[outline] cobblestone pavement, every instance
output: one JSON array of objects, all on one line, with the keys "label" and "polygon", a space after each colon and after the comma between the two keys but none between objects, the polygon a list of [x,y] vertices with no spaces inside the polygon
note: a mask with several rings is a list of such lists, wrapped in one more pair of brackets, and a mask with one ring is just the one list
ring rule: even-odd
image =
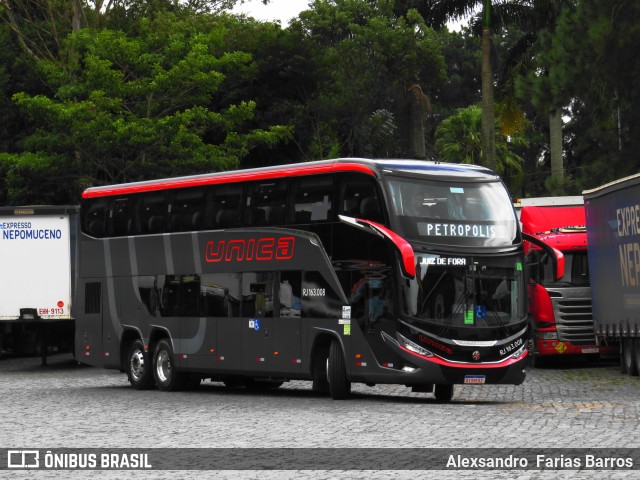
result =
[{"label": "cobblestone pavement", "polygon": [[[431,394],[412,393],[406,387],[385,385],[373,387],[355,384],[351,400],[337,401],[312,393],[308,382],[289,382],[278,390],[256,393],[207,382],[197,391],[166,393],[153,390],[141,392],[129,387],[125,374],[78,365],[69,355],[56,355],[44,366],[35,358],[10,358],[0,361],[0,410],[3,414],[0,433],[0,448],[225,448],[312,447],[353,448],[535,448],[640,448],[640,378],[620,375],[618,366],[610,363],[597,364],[577,361],[540,369],[531,369],[523,386],[457,386],[452,404],[437,404]],[[387,471],[373,472],[341,471],[129,472],[98,471],[91,474],[94,478],[326,478],[479,478],[482,474],[487,478],[639,478],[640,471],[631,472],[519,471],[504,472],[450,471]],[[85,478],[87,472],[37,471],[38,478]]]}]

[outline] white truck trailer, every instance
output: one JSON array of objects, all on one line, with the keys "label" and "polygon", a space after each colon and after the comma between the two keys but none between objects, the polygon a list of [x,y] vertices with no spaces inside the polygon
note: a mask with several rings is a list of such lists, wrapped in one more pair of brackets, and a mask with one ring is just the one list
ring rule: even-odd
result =
[{"label": "white truck trailer", "polygon": [[60,350],[73,348],[74,324],[71,306],[75,269],[76,237],[78,218],[78,206],[29,206],[25,207],[0,207],[0,310],[0,356],[3,352],[13,352],[19,354],[40,354],[44,364],[48,353]]}]

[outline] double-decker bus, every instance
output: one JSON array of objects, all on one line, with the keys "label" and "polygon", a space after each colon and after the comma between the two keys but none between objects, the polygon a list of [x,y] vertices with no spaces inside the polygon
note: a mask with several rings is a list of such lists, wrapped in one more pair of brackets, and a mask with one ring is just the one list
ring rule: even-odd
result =
[{"label": "double-decker bus", "polygon": [[410,160],[375,160],[348,158],[342,159],[89,188],[83,193],[76,300],[76,350],[82,363],[125,371],[133,388],[175,390],[200,383],[204,379],[255,388],[276,387],[292,379],[312,381],[314,390],[328,392],[335,400],[348,397],[352,382],[375,384],[402,384],[418,392],[433,392],[439,401],[451,401],[454,384],[520,384],[525,378],[528,333],[522,235],[507,190],[496,175],[483,167]]}]

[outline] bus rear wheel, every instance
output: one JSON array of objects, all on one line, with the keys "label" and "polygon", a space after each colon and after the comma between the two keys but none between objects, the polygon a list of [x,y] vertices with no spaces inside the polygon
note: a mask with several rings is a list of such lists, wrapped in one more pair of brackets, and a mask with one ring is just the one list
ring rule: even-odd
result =
[{"label": "bus rear wheel", "polygon": [[151,363],[148,355],[141,340],[137,338],[130,346],[128,350],[125,367],[128,379],[133,388],[140,390],[151,389],[154,385],[154,379],[151,367]]},{"label": "bus rear wheel", "polygon": [[329,351],[327,370],[329,389],[331,396],[334,400],[339,400],[348,398],[351,390],[351,382],[348,380],[346,372],[346,365],[340,344],[337,340],[332,340]]},{"label": "bus rear wheel", "polygon": [[164,339],[159,341],[154,351],[153,358],[153,374],[157,388],[162,391],[176,391],[181,389],[184,385],[184,374],[175,370],[174,354],[170,342]]},{"label": "bus rear wheel", "polygon": [[453,397],[454,385],[436,384],[435,387],[435,397],[437,402],[442,403],[447,403],[451,401]]},{"label": "bus rear wheel", "polygon": [[633,376],[637,376],[639,372],[636,367],[635,357],[636,355],[635,340],[632,338],[625,338],[622,343],[624,349],[623,356],[623,360],[625,369],[629,375]]}]

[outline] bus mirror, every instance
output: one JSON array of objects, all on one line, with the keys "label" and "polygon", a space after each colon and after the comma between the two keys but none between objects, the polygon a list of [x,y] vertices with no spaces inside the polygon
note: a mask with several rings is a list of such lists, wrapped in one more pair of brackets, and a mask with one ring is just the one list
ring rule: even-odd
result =
[{"label": "bus mirror", "polygon": [[553,271],[555,280],[563,279],[565,267],[565,261],[563,253],[535,237],[523,232],[522,235],[523,239],[535,245],[547,253],[552,263]]},{"label": "bus mirror", "polygon": [[416,274],[415,258],[413,249],[409,243],[402,237],[386,227],[378,223],[363,219],[348,217],[343,215],[339,215],[339,219],[344,223],[369,232],[375,234],[391,243],[401,256],[402,262],[401,262],[404,275],[410,278],[414,278]]}]

